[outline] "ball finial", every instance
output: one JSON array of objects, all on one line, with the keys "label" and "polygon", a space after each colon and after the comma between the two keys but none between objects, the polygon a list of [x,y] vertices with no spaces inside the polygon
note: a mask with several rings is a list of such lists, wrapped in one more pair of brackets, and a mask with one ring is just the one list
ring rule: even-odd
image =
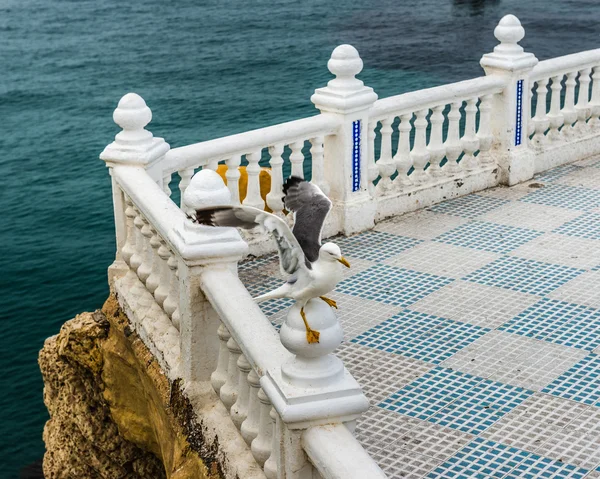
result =
[{"label": "ball finial", "polygon": [[504,16],[497,25],[494,31],[494,35],[501,44],[516,44],[525,37],[525,32],[519,20],[515,15],[510,14]]},{"label": "ball finial", "polygon": [[135,93],[128,93],[121,98],[113,114],[114,121],[124,130],[128,131],[143,130],[146,125],[149,124],[152,118],[152,113],[142,97]]},{"label": "ball finial", "polygon": [[329,71],[338,78],[345,78],[350,79],[362,71],[363,63],[356,48],[346,43],[335,48],[327,64]]},{"label": "ball finial", "polygon": [[224,183],[220,175],[214,171],[205,167],[193,176],[184,194],[184,204],[191,209],[195,209],[208,206],[214,206],[231,204],[231,195],[230,191]]}]

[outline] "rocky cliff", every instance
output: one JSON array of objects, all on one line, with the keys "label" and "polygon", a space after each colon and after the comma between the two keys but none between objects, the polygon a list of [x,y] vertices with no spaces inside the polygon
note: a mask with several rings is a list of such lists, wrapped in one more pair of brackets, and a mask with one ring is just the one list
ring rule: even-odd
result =
[{"label": "rocky cliff", "polygon": [[64,324],[59,334],[48,339],[40,353],[39,363],[44,379],[44,400],[51,417],[44,428],[44,439],[47,451],[44,458],[44,474],[47,479],[86,478],[135,479],[140,478],[210,478],[223,477],[215,457],[215,444],[209,447],[204,444],[191,406],[181,391],[178,382],[171,383],[165,376],[152,355],[136,334],[130,329],[128,319],[121,311],[115,298],[111,296],[101,311],[82,314]]}]

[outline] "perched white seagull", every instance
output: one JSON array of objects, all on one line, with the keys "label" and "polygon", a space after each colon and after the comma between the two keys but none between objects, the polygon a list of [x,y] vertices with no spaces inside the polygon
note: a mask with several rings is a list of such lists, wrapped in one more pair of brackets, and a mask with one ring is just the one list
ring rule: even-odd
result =
[{"label": "perched white seagull", "polygon": [[301,305],[300,313],[306,328],[307,339],[309,343],[318,343],[320,333],[310,328],[303,308],[309,300],[319,297],[332,307],[338,308],[336,302],[324,296],[332,291],[343,277],[341,264],[349,268],[350,264],[344,259],[338,246],[332,242],[321,245],[321,236],[324,222],[332,206],[331,202],[319,187],[300,178],[291,176],[283,186],[285,208],[294,213],[294,225],[292,231],[283,219],[271,213],[249,206],[213,206],[196,210],[196,222],[206,225],[250,229],[260,226],[274,236],[278,247],[281,271],[288,276],[287,282],[275,290],[255,298],[256,302],[279,298],[291,298]]}]

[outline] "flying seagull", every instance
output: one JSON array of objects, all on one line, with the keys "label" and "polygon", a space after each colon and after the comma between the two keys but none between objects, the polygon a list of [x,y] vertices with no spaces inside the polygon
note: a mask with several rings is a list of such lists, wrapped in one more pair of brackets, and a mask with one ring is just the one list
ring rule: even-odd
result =
[{"label": "flying seagull", "polygon": [[324,222],[332,206],[331,202],[319,187],[298,177],[292,176],[283,185],[284,195],[283,199],[286,209],[293,212],[294,222],[293,230],[278,216],[250,206],[234,206],[228,205],[207,207],[196,210],[196,222],[210,226],[235,227],[250,229],[260,226],[273,235],[278,247],[281,271],[288,276],[287,282],[273,291],[254,298],[258,302],[270,299],[291,298],[301,305],[300,313],[306,328],[307,342],[318,344],[320,333],[310,328],[303,309],[309,300],[319,297],[331,307],[337,308],[336,302],[325,295],[332,291],[342,278],[341,264],[349,268],[350,264],[343,258],[340,248],[334,243],[321,244],[321,236]]}]

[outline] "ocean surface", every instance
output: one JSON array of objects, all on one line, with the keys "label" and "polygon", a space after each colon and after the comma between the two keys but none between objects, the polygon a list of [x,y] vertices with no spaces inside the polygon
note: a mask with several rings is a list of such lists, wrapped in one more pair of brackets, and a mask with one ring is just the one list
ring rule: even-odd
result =
[{"label": "ocean surface", "polygon": [[479,58],[494,47],[493,29],[502,16],[511,12],[520,18],[527,34],[521,45],[541,59],[599,47],[600,2],[593,0],[549,1],[545,0],[390,0],[218,1],[26,0],[0,0],[0,294],[0,478],[19,477],[19,471],[43,456],[42,428],[48,417],[42,399],[43,385],[36,358],[45,338],[58,332],[61,324],[78,313],[99,308],[107,296],[106,270],[113,258],[115,248],[109,175],[98,155],[118,131],[111,114],[121,96],[132,90],[143,96],[155,115],[149,130],[177,146],[315,114],[309,98],[315,88],[325,85],[330,76],[325,65],[334,46],[348,42],[358,49],[366,66],[360,77],[382,97],[482,75]]}]

